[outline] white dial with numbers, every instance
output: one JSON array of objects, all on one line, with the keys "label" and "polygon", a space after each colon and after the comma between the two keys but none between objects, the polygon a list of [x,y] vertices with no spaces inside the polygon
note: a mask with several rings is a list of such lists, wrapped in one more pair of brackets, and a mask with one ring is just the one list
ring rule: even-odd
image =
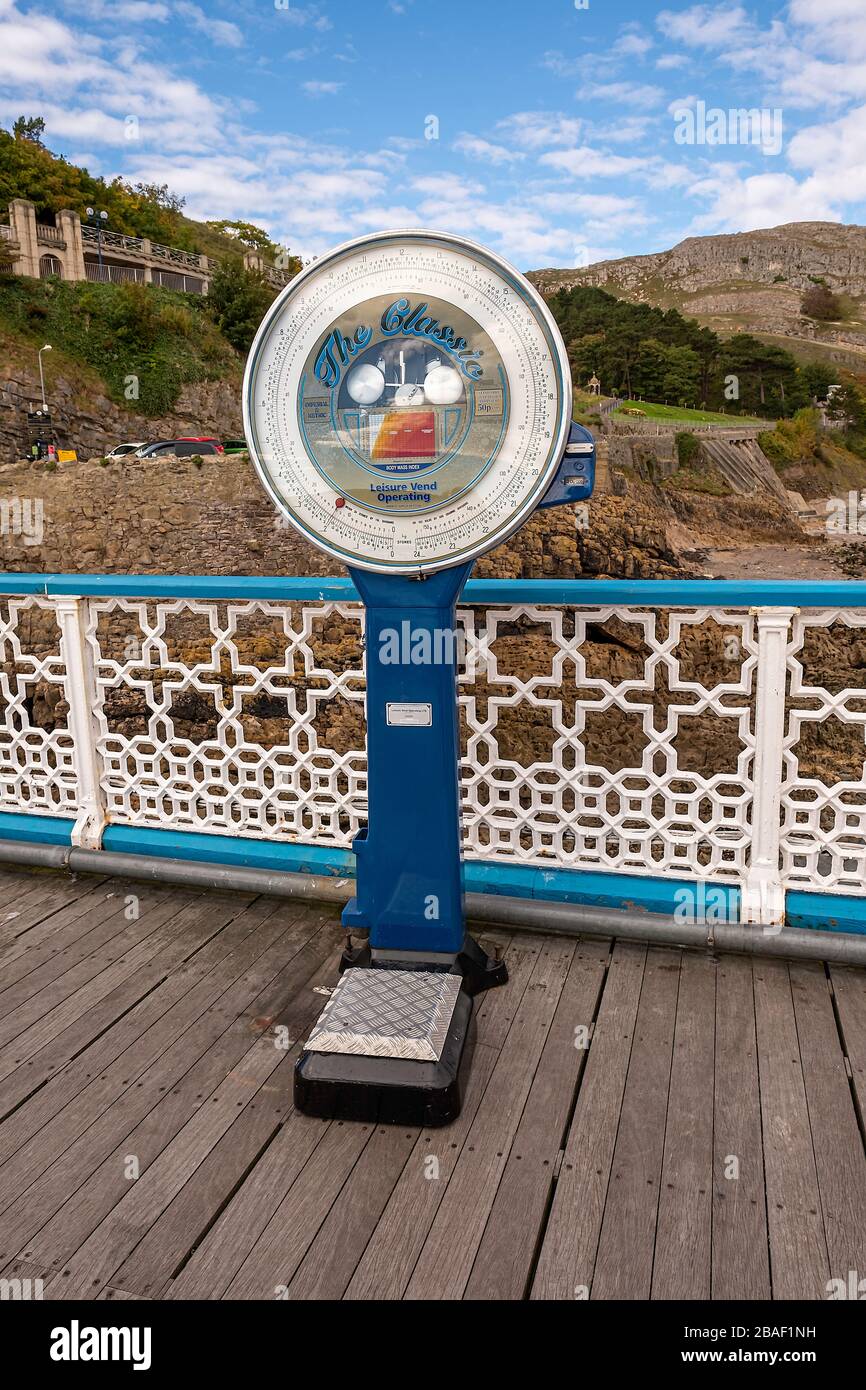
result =
[{"label": "white dial with numbers", "polygon": [[244,385],[244,424],[254,464],[276,504],[308,539],[345,564],[380,572],[419,573],[467,562],[497,545],[516,529],[544,496],[563,452],[570,421],[571,385],[567,355],[554,319],[533,287],[505,262],[479,246],[442,233],[395,230],[348,243],[311,264],[287,286],[266,314],[249,354]]}]

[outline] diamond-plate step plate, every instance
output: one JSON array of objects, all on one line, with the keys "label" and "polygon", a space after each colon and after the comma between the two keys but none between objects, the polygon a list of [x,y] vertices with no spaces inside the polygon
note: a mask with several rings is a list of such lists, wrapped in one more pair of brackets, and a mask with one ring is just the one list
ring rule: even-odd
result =
[{"label": "diamond-plate step plate", "polygon": [[441,972],[356,968],[345,971],[334,993],[319,1018],[306,1045],[306,1051],[350,1054],[437,1062],[441,1055],[461,987],[461,977]]}]

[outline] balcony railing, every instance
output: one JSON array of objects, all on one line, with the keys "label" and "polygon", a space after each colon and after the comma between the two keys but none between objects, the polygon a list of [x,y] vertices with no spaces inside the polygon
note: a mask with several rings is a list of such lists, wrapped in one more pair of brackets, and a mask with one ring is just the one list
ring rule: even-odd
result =
[{"label": "balcony railing", "polygon": [[50,245],[66,246],[66,242],[61,229],[47,224],[37,223],[37,241],[40,243]]},{"label": "balcony railing", "polygon": [[[470,581],[457,612],[465,639],[459,673],[465,851],[470,873],[531,895],[668,904],[677,887],[688,884],[701,903],[717,892],[742,920],[769,925],[788,919],[866,923],[866,583],[546,581]],[[5,575],[0,590],[0,819],[33,817],[77,843],[173,854],[267,856],[270,863],[347,871],[351,841],[366,817],[362,608],[349,579]]]},{"label": "balcony railing", "polygon": [[98,262],[87,260],[85,264],[85,274],[88,281],[104,283],[143,282],[145,278],[143,268],[136,266],[128,266],[116,265],[103,262],[100,266]]},{"label": "balcony railing", "polygon": [[95,246],[101,242],[102,247],[139,255],[144,253],[144,244],[142,239],[91,226],[82,222],[81,227],[82,240]]},{"label": "balcony railing", "polygon": [[81,227],[82,240],[91,246],[96,245],[101,241],[103,248],[165,262],[169,264],[202,272],[201,258],[198,254],[152,242],[147,246],[141,238],[129,236],[108,230],[100,230],[82,222]]}]

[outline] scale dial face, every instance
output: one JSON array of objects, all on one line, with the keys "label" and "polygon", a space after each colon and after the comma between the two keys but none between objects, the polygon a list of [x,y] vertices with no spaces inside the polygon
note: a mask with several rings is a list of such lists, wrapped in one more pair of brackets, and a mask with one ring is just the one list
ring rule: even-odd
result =
[{"label": "scale dial face", "polygon": [[277,506],[308,539],[345,564],[380,572],[419,573],[464,563],[493,548],[518,528],[545,494],[563,452],[570,420],[571,384],[567,355],[556,324],[540,296],[519,273],[486,249],[443,233],[395,230],[348,243],[316,261],[290,283],[268,311],[249,353],[244,386],[244,424],[254,464]]}]

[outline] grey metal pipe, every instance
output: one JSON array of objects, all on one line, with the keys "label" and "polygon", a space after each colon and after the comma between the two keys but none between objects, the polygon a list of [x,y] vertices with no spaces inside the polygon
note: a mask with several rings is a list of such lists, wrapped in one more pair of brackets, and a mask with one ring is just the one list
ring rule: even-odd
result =
[{"label": "grey metal pipe", "polygon": [[6,863],[49,868],[61,868],[66,867],[69,848],[61,845],[46,845],[4,840],[0,840],[0,863]]},{"label": "grey metal pipe", "polygon": [[201,863],[182,860],[151,858],[124,852],[97,851],[74,848],[67,852],[69,869],[76,872],[108,872],[122,876],[218,891],[243,891],[344,905],[354,894],[354,878],[310,875],[302,873],[274,872],[248,867]]},{"label": "grey metal pipe", "polygon": [[[469,921],[519,930],[576,936],[591,935],[675,946],[708,947],[729,952],[866,966],[866,935],[785,928],[774,934],[752,925],[681,923],[669,916],[490,894],[468,893],[465,901]],[[342,905],[354,894],[355,879],[154,858],[119,852],[39,845],[0,840],[0,862],[50,868],[68,868],[71,872],[100,873],[202,889],[248,892]]]},{"label": "grey metal pipe", "polygon": [[681,923],[667,915],[635,911],[604,909],[566,903],[483,894],[466,894],[467,917],[471,920],[508,927],[570,936],[583,935],[609,936],[664,945],[709,947],[721,951],[766,956],[830,961],[834,963],[866,966],[866,935],[801,929],[788,927],[770,931],[757,926],[734,923]]}]

